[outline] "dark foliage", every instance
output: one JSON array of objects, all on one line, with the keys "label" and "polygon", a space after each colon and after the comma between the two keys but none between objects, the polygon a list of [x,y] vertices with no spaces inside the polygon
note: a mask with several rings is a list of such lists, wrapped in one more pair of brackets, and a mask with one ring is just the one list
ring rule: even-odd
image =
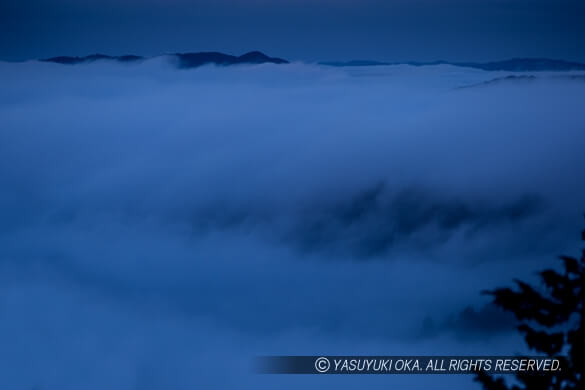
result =
[{"label": "dark foliage", "polygon": [[[563,263],[563,272],[548,269],[538,273],[544,286],[543,291],[519,280],[515,280],[516,288],[502,288],[485,292],[493,297],[493,303],[501,308],[514,314],[519,322],[517,329],[522,333],[529,348],[539,354],[562,359],[563,363],[562,370],[553,372],[531,373],[524,372],[516,374],[517,384],[508,384],[501,378],[497,378],[484,373],[477,374],[476,380],[487,390],[546,390],[570,390],[585,389],[585,298],[585,248],[580,259],[567,256],[559,257]],[[585,230],[581,237],[585,242]]]}]

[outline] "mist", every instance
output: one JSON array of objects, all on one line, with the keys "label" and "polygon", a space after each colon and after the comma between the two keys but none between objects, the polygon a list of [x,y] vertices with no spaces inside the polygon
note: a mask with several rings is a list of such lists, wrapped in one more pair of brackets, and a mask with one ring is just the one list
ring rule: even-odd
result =
[{"label": "mist", "polygon": [[33,61],[0,64],[0,332],[1,387],[16,389],[305,388],[386,388],[391,385],[419,388],[474,388],[470,378],[461,376],[360,378],[267,376],[253,374],[248,367],[253,357],[265,354],[362,354],[401,355],[512,354],[524,350],[509,317],[488,307],[480,292],[519,277],[530,279],[541,266],[555,266],[555,256],[576,250],[585,200],[585,83],[579,73],[535,73],[529,80],[509,78],[510,72],[491,72],[443,65],[337,68],[303,63],[247,65],[179,70],[164,56],[134,64],[97,62],[72,66]]}]

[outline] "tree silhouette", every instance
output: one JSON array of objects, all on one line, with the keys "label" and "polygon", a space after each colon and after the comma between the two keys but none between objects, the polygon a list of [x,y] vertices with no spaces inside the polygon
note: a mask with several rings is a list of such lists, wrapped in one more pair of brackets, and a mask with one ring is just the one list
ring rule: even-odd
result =
[{"label": "tree silhouette", "polygon": [[[474,379],[483,385],[484,390],[585,390],[585,287],[585,248],[580,259],[567,256],[560,256],[564,266],[562,273],[549,269],[538,273],[545,288],[540,290],[522,281],[515,280],[515,288],[501,288],[485,292],[493,297],[493,303],[503,309],[514,313],[519,323],[517,328],[524,336],[525,341],[530,349],[547,356],[560,358],[562,362],[562,370],[536,373],[520,372],[516,374],[517,383],[508,384],[500,377],[495,377],[481,371]],[[581,238],[585,242],[585,229]]]}]

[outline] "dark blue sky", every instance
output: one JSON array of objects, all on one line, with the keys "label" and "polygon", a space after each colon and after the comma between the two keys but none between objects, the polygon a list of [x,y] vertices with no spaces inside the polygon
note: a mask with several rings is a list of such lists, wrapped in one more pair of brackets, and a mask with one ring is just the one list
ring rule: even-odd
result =
[{"label": "dark blue sky", "polygon": [[58,55],[80,55],[98,52],[114,54],[130,53],[148,55],[180,51],[203,51],[214,50],[237,54],[256,49],[293,60],[338,60],[361,59],[396,60],[462,60],[481,61],[520,57],[548,57],[585,62],[585,2],[581,0],[329,0],[100,0],[2,0],[0,4],[0,59],[17,60]]}]

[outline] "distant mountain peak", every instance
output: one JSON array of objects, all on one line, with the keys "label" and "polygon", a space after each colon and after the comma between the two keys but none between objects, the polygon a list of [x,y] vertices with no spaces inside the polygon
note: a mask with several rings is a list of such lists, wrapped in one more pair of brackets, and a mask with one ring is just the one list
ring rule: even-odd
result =
[{"label": "distant mountain peak", "polygon": [[241,56],[239,57],[241,58],[246,57],[250,57],[267,58],[271,58],[259,51],[250,51]]},{"label": "distant mountain peak", "polygon": [[59,56],[39,60],[45,62],[52,62],[62,64],[77,64],[82,63],[93,62],[99,60],[112,60],[122,62],[131,62],[138,61],[144,59],[144,57],[133,55],[112,56],[98,53],[85,56]]},{"label": "distant mountain peak", "polygon": [[392,63],[384,62],[369,60],[353,60],[349,61],[331,61],[321,62],[318,64],[325,65],[341,67],[362,66],[371,66],[388,65],[392,65]]},{"label": "distant mountain peak", "polygon": [[473,68],[489,71],[516,71],[520,72],[529,71],[558,71],[585,70],[585,64],[581,63],[559,60],[543,58],[513,58],[508,60],[485,62],[452,62],[440,60],[436,61],[420,62],[416,61],[400,62],[384,62],[364,60],[340,62],[341,61],[321,62],[320,64],[324,65],[345,67],[346,66],[363,66],[386,65],[408,65],[415,66],[448,65]]},{"label": "distant mountain peak", "polygon": [[235,56],[217,52],[176,53],[175,55],[179,58],[179,66],[182,68],[191,68],[201,66],[207,64],[225,65],[246,64],[257,64],[264,63],[285,64],[289,61],[280,58],[270,57],[259,51],[252,51],[239,56]]},{"label": "distant mountain peak", "polygon": [[581,70],[585,70],[585,64],[581,63],[545,58],[513,58],[507,60],[486,62],[484,63],[452,63],[452,65],[469,67],[492,71],[558,71]]},{"label": "distant mountain peak", "polygon": [[[221,66],[240,64],[259,64],[264,63],[285,64],[289,61],[280,58],[270,57],[259,51],[251,51],[240,56],[235,56],[218,52],[198,52],[176,53],[170,55],[178,58],[178,66],[181,68],[192,68],[208,64],[223,65]],[[72,65],[77,64],[94,62],[100,60],[108,60],[122,62],[132,62],[145,59],[145,57],[130,55],[114,56],[98,53],[85,56],[59,56],[39,60],[45,62],[49,62]]]}]

